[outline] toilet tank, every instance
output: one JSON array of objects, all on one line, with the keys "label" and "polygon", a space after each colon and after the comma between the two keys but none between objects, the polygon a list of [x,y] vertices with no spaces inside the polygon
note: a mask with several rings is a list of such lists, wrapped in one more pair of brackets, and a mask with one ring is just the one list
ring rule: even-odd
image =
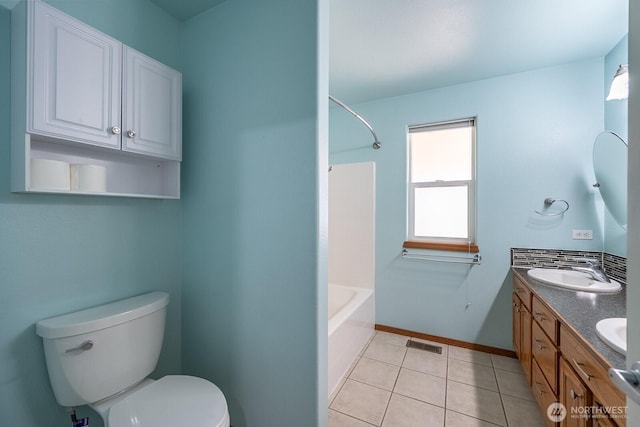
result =
[{"label": "toilet tank", "polygon": [[150,374],[157,364],[163,341],[166,311],[170,296],[163,292],[152,292],[145,294],[40,321],[36,324],[36,333],[42,337],[49,378],[57,401],[61,406],[71,407],[94,403],[118,393],[138,383]]}]

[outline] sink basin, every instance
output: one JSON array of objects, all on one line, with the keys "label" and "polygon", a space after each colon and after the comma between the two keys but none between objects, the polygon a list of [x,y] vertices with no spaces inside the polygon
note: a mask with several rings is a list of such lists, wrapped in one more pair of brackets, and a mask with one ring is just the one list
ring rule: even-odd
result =
[{"label": "sink basin", "polygon": [[600,282],[595,280],[587,273],[572,270],[550,269],[535,268],[528,270],[527,274],[532,278],[552,286],[578,291],[600,293],[616,293],[622,288],[620,283],[614,280],[609,283]]},{"label": "sink basin", "polygon": [[596,325],[596,332],[599,338],[600,338],[611,347],[615,350],[624,355],[626,354],[627,341],[626,336],[627,322],[627,318],[608,318],[599,321]]}]

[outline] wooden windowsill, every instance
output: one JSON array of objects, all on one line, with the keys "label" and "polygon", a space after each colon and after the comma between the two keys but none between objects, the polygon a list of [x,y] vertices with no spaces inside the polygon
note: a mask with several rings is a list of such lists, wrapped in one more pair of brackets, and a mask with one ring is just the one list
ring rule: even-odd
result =
[{"label": "wooden windowsill", "polygon": [[403,248],[412,249],[427,249],[448,251],[452,251],[470,253],[479,253],[479,247],[475,244],[452,243],[440,242],[432,242],[410,241],[405,241],[403,244]]}]

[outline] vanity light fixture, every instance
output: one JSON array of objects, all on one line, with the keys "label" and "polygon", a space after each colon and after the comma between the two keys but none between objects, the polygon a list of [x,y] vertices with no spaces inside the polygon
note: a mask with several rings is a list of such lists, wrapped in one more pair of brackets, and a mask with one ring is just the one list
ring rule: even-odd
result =
[{"label": "vanity light fixture", "polygon": [[609,94],[605,100],[620,100],[627,99],[629,91],[628,89],[629,81],[629,75],[628,64],[621,64],[618,68],[612,82]]}]

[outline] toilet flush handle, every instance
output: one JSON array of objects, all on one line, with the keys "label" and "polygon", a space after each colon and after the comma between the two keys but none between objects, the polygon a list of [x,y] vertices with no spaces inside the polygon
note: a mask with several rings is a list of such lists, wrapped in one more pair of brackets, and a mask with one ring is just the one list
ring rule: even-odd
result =
[{"label": "toilet flush handle", "polygon": [[67,349],[65,353],[70,353],[90,350],[93,346],[94,344],[92,340],[89,340],[74,348]]}]

